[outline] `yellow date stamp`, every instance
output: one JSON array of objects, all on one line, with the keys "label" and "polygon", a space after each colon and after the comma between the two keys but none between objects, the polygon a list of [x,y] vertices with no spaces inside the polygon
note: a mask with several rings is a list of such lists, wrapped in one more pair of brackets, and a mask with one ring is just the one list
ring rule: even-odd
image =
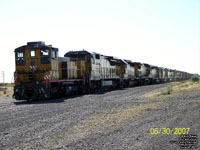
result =
[{"label": "yellow date stamp", "polygon": [[150,134],[155,135],[161,134],[172,135],[170,134],[178,135],[185,134],[189,134],[189,132],[190,128],[150,128]]}]

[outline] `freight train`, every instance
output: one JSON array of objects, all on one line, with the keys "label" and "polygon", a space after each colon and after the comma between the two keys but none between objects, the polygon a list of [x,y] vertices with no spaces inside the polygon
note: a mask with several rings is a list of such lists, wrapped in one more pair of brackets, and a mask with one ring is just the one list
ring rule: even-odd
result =
[{"label": "freight train", "polygon": [[145,63],[133,62],[129,60],[121,59],[111,56],[107,56],[85,50],[77,51],[69,51],[62,57],[58,57],[58,48],[56,48],[51,45],[47,45],[41,41],[36,42],[28,42],[27,45],[22,46],[15,49],[15,54],[16,70],[14,74],[14,82],[15,84],[13,97],[17,100],[32,100],[49,99],[49,98],[65,96],[78,93],[85,93],[97,91],[106,87],[110,87],[114,89],[126,87],[131,87],[141,85],[145,85],[163,83],[173,81],[178,81],[187,79],[191,77],[191,74],[184,72],[150,65]]}]

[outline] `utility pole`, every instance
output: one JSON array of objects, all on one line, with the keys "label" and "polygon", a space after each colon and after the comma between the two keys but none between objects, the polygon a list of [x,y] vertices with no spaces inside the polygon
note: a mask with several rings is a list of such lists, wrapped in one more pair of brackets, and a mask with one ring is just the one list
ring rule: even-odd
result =
[{"label": "utility pole", "polygon": [[2,71],[3,81],[4,84],[5,82],[4,71]]}]

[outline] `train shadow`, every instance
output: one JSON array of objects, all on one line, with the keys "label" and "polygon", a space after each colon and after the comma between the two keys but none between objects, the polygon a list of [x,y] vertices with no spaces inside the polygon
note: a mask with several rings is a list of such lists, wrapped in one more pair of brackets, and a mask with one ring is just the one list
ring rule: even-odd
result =
[{"label": "train shadow", "polygon": [[38,104],[45,104],[58,103],[62,103],[68,100],[69,99],[77,98],[83,96],[83,94],[78,94],[80,95],[73,95],[64,97],[56,98],[42,100],[28,101],[25,100],[21,101],[14,102],[15,105],[23,105]]},{"label": "train shadow", "polygon": [[102,95],[109,92],[121,90],[125,90],[128,88],[111,89],[113,88],[105,88],[107,89],[98,90],[100,91],[91,92],[83,94],[79,93],[81,94],[73,95],[69,95],[64,97],[56,98],[42,100],[28,101],[25,100],[19,101],[14,102],[15,105],[23,105],[38,104],[45,104],[58,103],[62,103],[70,99],[81,97],[87,95]]},{"label": "train shadow", "polygon": [[92,93],[88,93],[91,95],[100,95],[110,92],[114,91],[118,91],[121,90],[119,91],[124,90],[128,89],[126,88],[120,88],[116,89],[108,88],[109,89],[105,89],[98,91],[96,91]]},{"label": "train shadow", "polygon": [[87,95],[102,95],[108,92],[120,90],[126,90],[124,89],[104,89],[104,90],[92,92],[90,92],[86,94],[80,94],[67,96],[58,98],[47,99],[43,100],[27,101],[26,100],[18,101],[14,102],[15,105],[23,105],[38,104],[47,104],[58,103],[62,103],[70,99],[81,97]]}]

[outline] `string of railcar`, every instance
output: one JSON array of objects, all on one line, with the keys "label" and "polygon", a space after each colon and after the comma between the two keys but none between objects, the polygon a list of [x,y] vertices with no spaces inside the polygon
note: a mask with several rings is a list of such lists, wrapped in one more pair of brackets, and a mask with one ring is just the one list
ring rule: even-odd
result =
[{"label": "string of railcar", "polygon": [[40,42],[28,42],[27,45],[21,46],[15,49],[16,70],[14,74],[15,78],[14,95],[13,95],[16,100],[29,100],[48,99],[54,97],[66,96],[71,94],[75,94],[80,92],[85,93],[98,90],[107,87],[112,87],[113,89],[127,87],[131,87],[141,85],[156,84],[189,79],[193,75],[189,73],[171,69],[154,66],[145,63],[133,62],[129,60],[119,59],[112,56],[107,56],[92,52],[89,52],[85,50],[77,51],[69,51],[62,57],[58,57],[58,48],[52,47],[51,45],[47,45],[43,42],[39,41]]}]

